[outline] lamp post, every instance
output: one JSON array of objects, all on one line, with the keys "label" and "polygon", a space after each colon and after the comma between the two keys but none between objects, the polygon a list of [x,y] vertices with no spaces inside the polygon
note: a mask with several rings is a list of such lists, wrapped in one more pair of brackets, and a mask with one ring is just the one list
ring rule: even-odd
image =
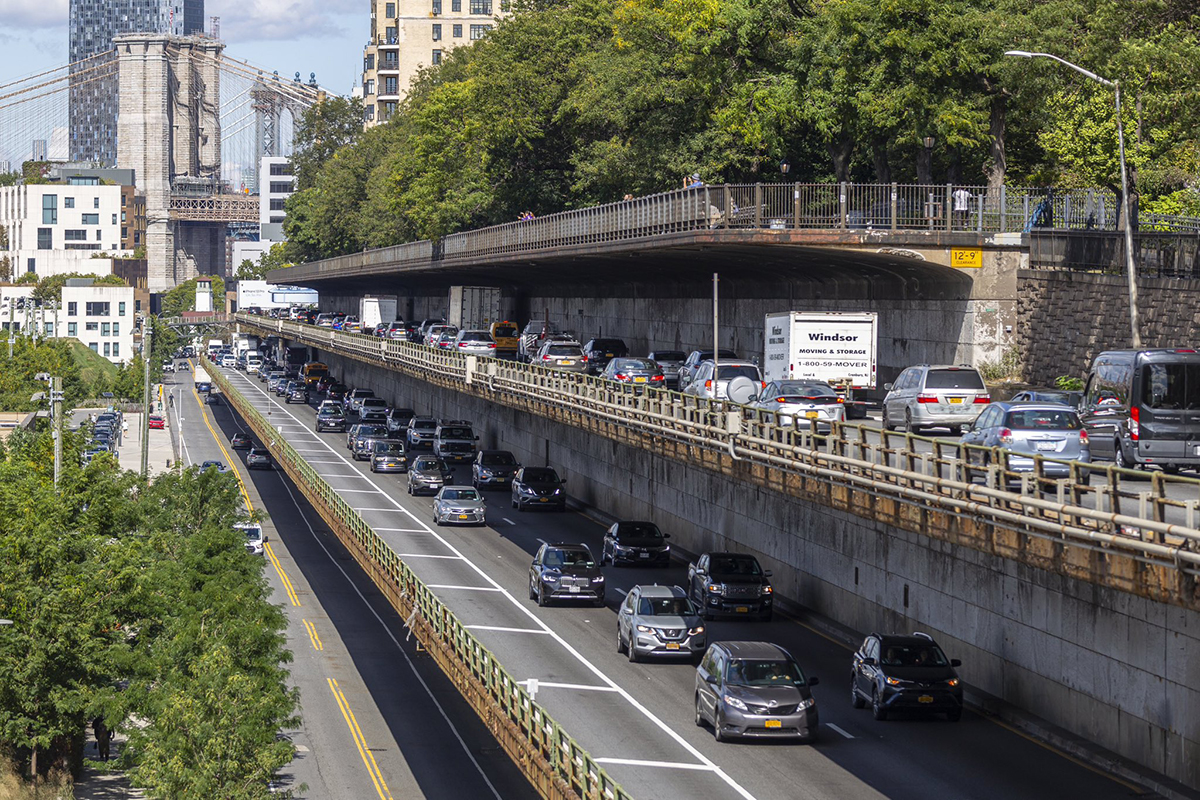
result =
[{"label": "lamp post", "polygon": [[781,175],[783,176],[783,180],[787,181],[786,180],[788,175],[790,171],[790,164],[789,160],[785,156],[781,161],[779,165]]},{"label": "lamp post", "polygon": [[[64,398],[60,377],[55,377],[43,372],[35,375],[35,379],[46,382],[49,386],[49,399],[51,407],[51,415],[52,435],[54,443],[54,486],[57,494],[60,481],[62,458],[62,408],[61,404]],[[36,402],[46,398],[45,393],[38,392],[30,399]]]},{"label": "lamp post", "polygon": [[1141,348],[1140,327],[1138,317],[1138,300],[1136,278],[1136,269],[1133,252],[1132,215],[1127,178],[1119,81],[1111,81],[1060,57],[1047,53],[1013,50],[1005,52],[1006,56],[1026,58],[1045,58],[1053,60],[1101,84],[1114,89],[1119,153],[1119,163],[1122,193],[1122,203],[1125,219],[1124,231],[1125,235],[1127,278],[1130,309],[1131,343],[1134,348]]}]

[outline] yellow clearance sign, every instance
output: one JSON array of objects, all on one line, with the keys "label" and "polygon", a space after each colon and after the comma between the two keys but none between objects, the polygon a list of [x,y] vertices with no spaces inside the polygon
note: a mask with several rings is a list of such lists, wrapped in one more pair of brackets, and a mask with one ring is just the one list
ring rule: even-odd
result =
[{"label": "yellow clearance sign", "polygon": [[982,248],[953,248],[951,251],[951,266],[958,268],[982,268]]}]

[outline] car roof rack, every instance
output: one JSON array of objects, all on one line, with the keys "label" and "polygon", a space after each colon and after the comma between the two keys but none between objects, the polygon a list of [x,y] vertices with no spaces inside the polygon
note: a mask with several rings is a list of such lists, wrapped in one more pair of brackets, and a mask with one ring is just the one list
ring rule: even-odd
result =
[{"label": "car roof rack", "polygon": [[918,632],[920,631],[912,633],[913,636],[923,638],[933,643],[933,639],[931,635],[925,632]]}]

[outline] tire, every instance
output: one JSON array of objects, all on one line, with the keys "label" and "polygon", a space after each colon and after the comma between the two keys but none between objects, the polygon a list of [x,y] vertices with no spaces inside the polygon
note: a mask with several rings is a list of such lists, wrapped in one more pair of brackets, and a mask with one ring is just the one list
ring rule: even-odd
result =
[{"label": "tire", "polygon": [[544,592],[544,588],[539,581],[536,597],[537,605],[540,607],[546,607],[549,601]]},{"label": "tire", "polygon": [[873,689],[871,700],[872,713],[875,720],[880,721],[886,721],[888,714],[887,709],[880,703],[879,694],[877,689]]},{"label": "tire", "polygon": [[951,436],[962,436],[962,426],[950,426],[949,431]]},{"label": "tire", "polygon": [[866,702],[857,691],[855,676],[852,673],[851,680],[851,700],[852,708],[857,709],[865,708]]},{"label": "tire", "polygon": [[631,639],[627,646],[627,653],[628,661],[632,663],[639,663],[641,659],[632,640],[632,634]]},{"label": "tire", "polygon": [[530,600],[536,600],[537,597],[531,582],[527,587],[528,596]]},{"label": "tire", "polygon": [[1114,450],[1114,465],[1119,468],[1126,469],[1138,469],[1137,463],[1129,462],[1125,457],[1121,442],[1116,440]]},{"label": "tire", "polygon": [[910,409],[905,411],[904,432],[911,434],[915,434],[919,432],[919,428],[913,425]]},{"label": "tire", "polygon": [[722,732],[722,717],[719,711],[715,714],[714,729],[714,738],[719,743],[727,743],[731,741],[730,737]]},{"label": "tire", "polygon": [[946,717],[949,722],[960,722],[962,715],[962,709],[963,708],[959,707],[951,711],[947,712]]},{"label": "tire", "polygon": [[618,624],[617,631],[617,654],[625,654],[627,649],[621,636],[620,629]]},{"label": "tire", "polygon": [[695,696],[695,712],[694,721],[696,726],[702,728],[707,724],[702,713],[700,700],[698,692]]},{"label": "tire", "polygon": [[890,423],[887,410],[885,405],[882,411],[882,419],[881,426],[884,431],[890,431],[894,429],[894,426]]},{"label": "tire", "polygon": [[410,482],[407,486],[407,492],[411,497],[413,494],[413,488],[411,483]]}]

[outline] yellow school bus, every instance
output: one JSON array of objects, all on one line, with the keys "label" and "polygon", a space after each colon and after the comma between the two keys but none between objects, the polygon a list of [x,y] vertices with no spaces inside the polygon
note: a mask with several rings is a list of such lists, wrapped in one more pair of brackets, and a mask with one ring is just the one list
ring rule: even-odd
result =
[{"label": "yellow school bus", "polygon": [[329,369],[327,365],[321,362],[313,361],[305,364],[302,370],[302,375],[307,386],[314,386],[322,377],[329,375]]}]

